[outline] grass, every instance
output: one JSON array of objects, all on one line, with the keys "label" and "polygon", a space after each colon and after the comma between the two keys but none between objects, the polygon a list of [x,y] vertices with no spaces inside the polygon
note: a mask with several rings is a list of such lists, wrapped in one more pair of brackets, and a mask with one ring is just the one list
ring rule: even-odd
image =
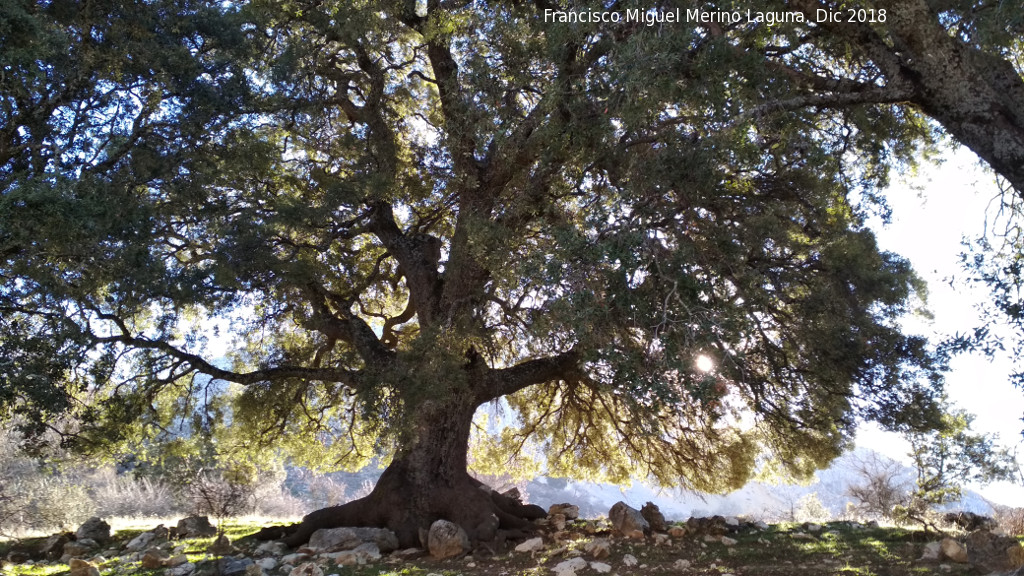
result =
[{"label": "grass", "polygon": [[[692,535],[672,540],[666,545],[656,546],[649,541],[638,542],[612,538],[611,556],[598,560],[613,567],[613,573],[621,576],[656,573],[672,576],[707,576],[727,574],[738,576],[914,576],[934,574],[950,574],[954,576],[973,576],[985,573],[970,566],[951,564],[942,569],[938,564],[916,562],[926,539],[919,531],[890,527],[868,528],[838,522],[824,524],[822,530],[803,540],[798,533],[806,531],[796,524],[777,524],[764,531],[746,530],[730,535],[738,544],[727,546]],[[578,523],[570,526],[564,537],[557,544],[545,533],[546,549],[534,555],[514,552],[493,556],[439,561],[423,558],[396,564],[385,557],[380,563],[363,566],[327,566],[324,573],[349,576],[548,576],[554,565],[582,552],[586,543],[595,538],[609,538],[607,530],[588,535]],[[163,574],[163,569],[143,570],[139,563],[113,558],[97,564],[103,576],[128,575],[155,576]],[[67,574],[68,566],[58,563],[6,565],[3,570],[7,576],[50,576]],[[198,564],[217,560],[205,550],[214,541],[213,537],[185,539],[173,542],[173,546],[182,547],[189,560]],[[235,543],[270,523],[265,519],[233,519],[225,523],[225,532]],[[120,522],[114,537],[120,546],[160,521]],[[625,554],[636,556],[640,565],[630,568],[623,565]],[[243,551],[251,553],[257,543],[242,541]],[[689,560],[690,568],[675,568],[675,562],[681,559]],[[5,555],[12,544],[0,542],[0,555]],[[588,568],[581,571],[581,576],[597,573]]]}]

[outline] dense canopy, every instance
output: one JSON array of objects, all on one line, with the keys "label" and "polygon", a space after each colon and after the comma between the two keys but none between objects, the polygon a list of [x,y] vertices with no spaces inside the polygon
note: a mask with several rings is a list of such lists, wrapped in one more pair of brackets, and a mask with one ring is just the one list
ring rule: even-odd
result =
[{"label": "dense canopy", "polygon": [[[901,333],[898,322],[923,293],[905,259],[878,250],[865,218],[886,212],[879,195],[891,169],[934,141],[930,115],[1020,188],[1020,77],[1002,56],[1018,38],[986,9],[971,28],[965,6],[891,1],[886,22],[838,24],[562,23],[544,20],[547,3],[462,1],[186,2],[4,2],[0,24],[0,409],[30,429],[58,428],[87,447],[186,437],[206,425],[220,425],[224,451],[271,447],[305,459],[354,466],[380,456],[391,462],[373,495],[306,522],[389,525],[411,543],[418,525],[451,517],[484,541],[529,513],[497,498],[468,499],[467,446],[477,409],[488,404],[503,412],[501,437],[487,443],[492,461],[537,449],[550,473],[608,478],[651,477],[665,485],[720,491],[742,485],[756,469],[777,465],[801,475],[823,465],[848,445],[855,423],[866,418],[892,428],[927,426],[941,382],[924,340]],[[969,91],[1003,103],[964,119],[949,109],[929,59],[943,57],[939,45],[967,64],[983,64],[992,86]],[[814,1],[764,5],[765,9],[814,11]],[[617,1],[593,9],[658,8]],[[988,134],[1003,144],[986,149]]]}]

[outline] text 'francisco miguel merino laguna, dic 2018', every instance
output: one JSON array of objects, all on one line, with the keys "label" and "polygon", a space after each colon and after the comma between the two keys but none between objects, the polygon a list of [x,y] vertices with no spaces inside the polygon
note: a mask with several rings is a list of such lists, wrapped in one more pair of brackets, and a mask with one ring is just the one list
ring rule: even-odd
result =
[{"label": "text 'francisco miguel merino laguna, dic 2018'", "polygon": [[[773,11],[765,12],[748,10],[744,11],[712,11],[697,9],[677,9],[671,10],[653,10],[629,9],[624,11],[570,10],[560,10],[544,9],[544,22],[566,23],[639,22],[648,25],[688,22],[703,23],[725,23],[730,24],[742,22],[763,23],[769,25],[785,22],[804,22],[809,20],[802,11]],[[846,9],[838,11],[819,9],[814,14],[813,22],[884,22],[886,18],[886,9]]]}]

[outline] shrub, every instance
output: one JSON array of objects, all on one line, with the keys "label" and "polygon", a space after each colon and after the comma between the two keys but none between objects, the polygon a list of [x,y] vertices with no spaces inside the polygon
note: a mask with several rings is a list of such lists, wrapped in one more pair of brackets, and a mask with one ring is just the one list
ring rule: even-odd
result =
[{"label": "shrub", "polygon": [[794,514],[796,522],[823,522],[831,519],[831,513],[824,505],[816,492],[811,492],[800,498],[796,503]]}]

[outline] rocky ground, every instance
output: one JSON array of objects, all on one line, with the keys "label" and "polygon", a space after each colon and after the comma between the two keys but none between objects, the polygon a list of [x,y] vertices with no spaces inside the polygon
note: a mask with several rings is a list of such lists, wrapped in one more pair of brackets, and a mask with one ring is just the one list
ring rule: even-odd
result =
[{"label": "rocky ground", "polygon": [[6,560],[0,572],[7,576],[99,576],[127,574],[170,576],[484,576],[585,576],[600,574],[628,575],[639,574],[742,576],[812,576],[830,574],[869,576],[930,574],[1024,576],[1024,550],[1016,539],[992,531],[988,525],[940,538],[937,534],[854,522],[767,524],[732,518],[692,518],[684,523],[666,523],[654,506],[636,510],[620,502],[610,510],[607,519],[587,520],[576,518],[577,509],[569,505],[553,506],[547,519],[539,521],[535,538],[473,549],[459,529],[440,520],[424,535],[425,549],[398,550],[395,535],[384,529],[342,528],[317,532],[308,545],[292,551],[279,542],[258,542],[248,537],[262,527],[233,525],[221,538],[205,518],[191,517],[170,528],[159,526],[149,530],[124,530],[111,534],[109,525],[99,519],[90,520],[76,532],[17,542],[0,543],[0,552]]}]

